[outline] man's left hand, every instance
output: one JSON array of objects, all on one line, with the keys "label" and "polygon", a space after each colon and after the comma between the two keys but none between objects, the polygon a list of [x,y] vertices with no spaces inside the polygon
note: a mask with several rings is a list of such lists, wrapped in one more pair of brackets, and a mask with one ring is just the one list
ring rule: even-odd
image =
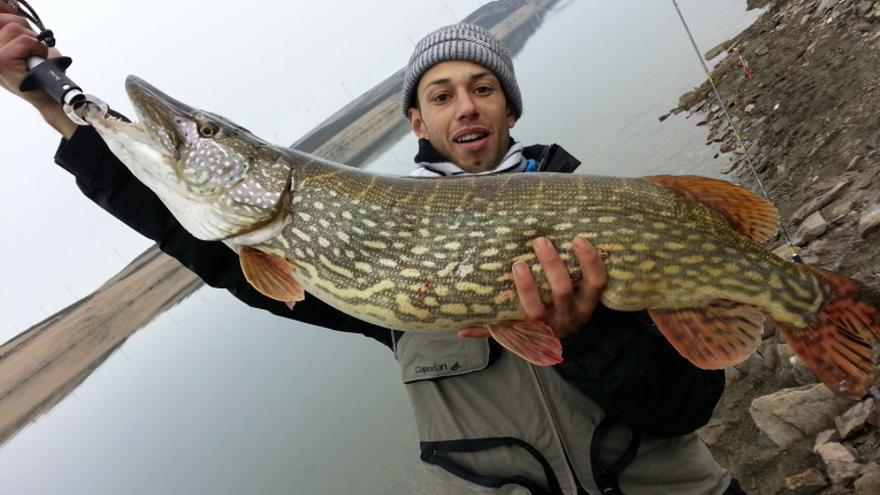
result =
[{"label": "man's left hand", "polygon": [[[543,321],[553,329],[557,337],[562,338],[570,336],[577,332],[591,317],[607,284],[607,274],[598,252],[592,244],[577,236],[572,243],[572,249],[581,265],[582,279],[576,284],[572,283],[571,277],[565,264],[551,242],[545,238],[539,236],[533,243],[533,248],[551,290],[551,300],[548,305],[543,302],[539,289],[527,263],[523,261],[517,261],[513,266],[513,279],[526,318]],[[484,327],[471,327],[459,330],[459,337],[479,338],[488,337],[490,332]]]}]

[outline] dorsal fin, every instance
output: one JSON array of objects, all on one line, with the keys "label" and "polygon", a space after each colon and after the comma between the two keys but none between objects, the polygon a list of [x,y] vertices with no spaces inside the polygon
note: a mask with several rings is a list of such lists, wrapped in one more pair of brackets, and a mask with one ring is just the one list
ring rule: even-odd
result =
[{"label": "dorsal fin", "polygon": [[735,229],[755,242],[762,243],[772,238],[776,233],[778,226],[778,212],[774,205],[754,192],[726,181],[697,176],[674,176],[663,175],[643,177],[647,181],[681,191],[693,199],[718,211],[728,220]]}]

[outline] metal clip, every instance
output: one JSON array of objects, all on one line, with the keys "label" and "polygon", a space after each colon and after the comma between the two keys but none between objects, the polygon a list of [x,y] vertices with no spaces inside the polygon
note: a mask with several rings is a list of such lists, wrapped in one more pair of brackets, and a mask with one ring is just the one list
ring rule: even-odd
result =
[{"label": "metal clip", "polygon": [[90,111],[99,111],[101,115],[106,115],[109,111],[109,107],[107,103],[93,95],[89,94],[84,94],[78,91],[72,91],[65,95],[64,101],[62,108],[71,121],[80,126],[87,126],[91,124],[86,120],[87,106],[92,105],[96,108]]}]

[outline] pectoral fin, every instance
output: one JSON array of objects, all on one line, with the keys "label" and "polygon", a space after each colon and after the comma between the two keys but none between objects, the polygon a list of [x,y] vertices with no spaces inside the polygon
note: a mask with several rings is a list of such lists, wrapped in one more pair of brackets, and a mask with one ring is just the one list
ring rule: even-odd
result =
[{"label": "pectoral fin", "polygon": [[241,266],[247,281],[261,293],[273,299],[284,302],[292,309],[295,303],[304,299],[304,291],[302,287],[293,276],[295,269],[293,265],[283,257],[267,253],[246,246],[239,249]]},{"label": "pectoral fin", "polygon": [[506,320],[487,325],[488,330],[494,339],[507,349],[533,364],[544,366],[562,363],[562,348],[561,343],[554,333],[551,327],[541,321],[533,320]]},{"label": "pectoral fin", "polygon": [[717,301],[707,307],[672,310],[653,310],[649,312],[656,325],[674,348],[684,357],[696,366],[705,369],[722,369],[744,361],[758,348],[762,337],[764,316],[757,308],[728,301]]}]

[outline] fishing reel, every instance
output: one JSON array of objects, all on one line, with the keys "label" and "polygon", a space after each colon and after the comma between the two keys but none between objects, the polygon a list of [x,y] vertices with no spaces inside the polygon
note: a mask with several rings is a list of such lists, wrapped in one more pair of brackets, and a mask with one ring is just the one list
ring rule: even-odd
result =
[{"label": "fishing reel", "polygon": [[[65,113],[71,121],[78,125],[85,126],[90,124],[85,120],[86,109],[93,104],[102,114],[106,114],[109,109],[107,103],[92,95],[83,93],[82,88],[65,75],[65,70],[72,64],[72,58],[64,56],[51,59],[45,59],[35,56],[31,56],[27,60],[28,73],[18,88],[23,92],[41,89],[62,106]],[[41,20],[32,7],[24,0],[2,0],[41,30],[36,38],[50,48],[56,44],[53,32],[45,28]]]}]

